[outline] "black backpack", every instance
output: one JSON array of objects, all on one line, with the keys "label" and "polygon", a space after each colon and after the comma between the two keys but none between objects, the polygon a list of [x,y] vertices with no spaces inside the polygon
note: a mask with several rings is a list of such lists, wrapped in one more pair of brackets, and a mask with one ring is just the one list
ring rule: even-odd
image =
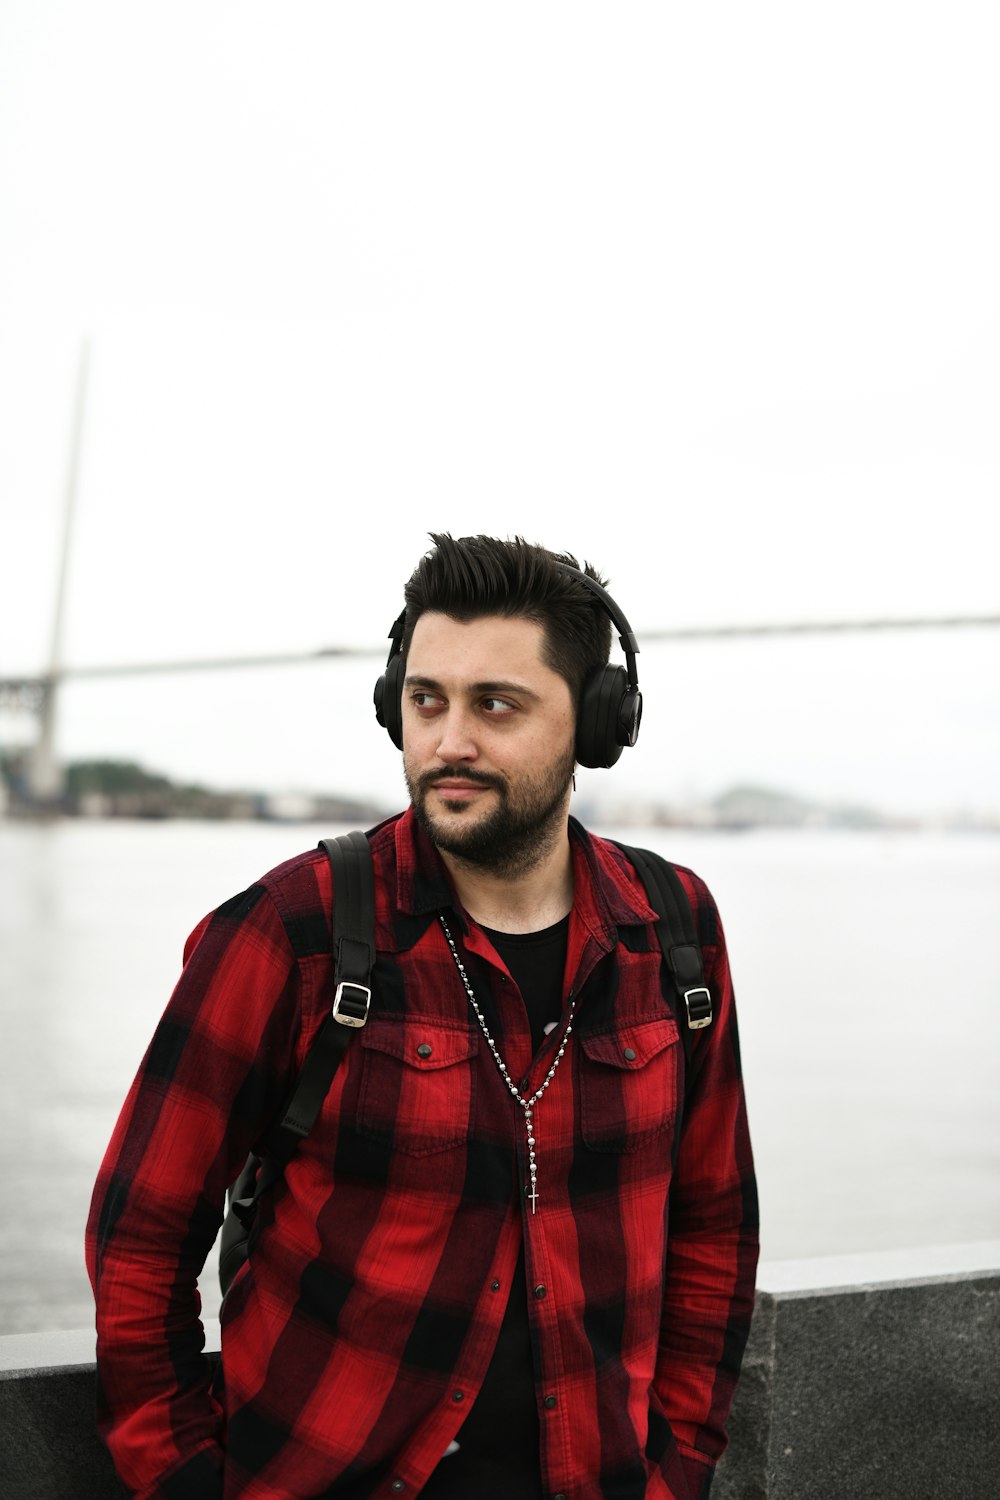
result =
[{"label": "black backpack", "polygon": [[[279,1178],[298,1145],[312,1127],[353,1034],[366,1024],[371,1001],[371,974],[375,959],[374,932],[375,912],[373,868],[369,841],[363,832],[356,832],[319,841],[330,862],[333,886],[332,940],[334,1003],[311,1046],[282,1116],[271,1128],[259,1151],[251,1154],[228,1194],[228,1209],[221,1231],[219,1277],[224,1296],[245,1259],[260,1197]],[[674,1009],[686,1056],[690,1059],[693,1032],[708,1026],[713,1019],[711,995],[704,982],[701,951],[688,898],[674,866],[653,852],[618,844],[641,878],[650,904],[657,913],[656,934],[674,984]]]}]

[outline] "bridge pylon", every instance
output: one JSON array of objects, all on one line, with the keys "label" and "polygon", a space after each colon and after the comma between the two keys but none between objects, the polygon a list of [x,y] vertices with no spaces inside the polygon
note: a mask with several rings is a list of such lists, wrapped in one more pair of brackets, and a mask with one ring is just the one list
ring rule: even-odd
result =
[{"label": "bridge pylon", "polygon": [[65,790],[65,776],[56,751],[57,711],[61,677],[64,617],[83,444],[90,359],[90,342],[88,338],[81,344],[65,484],[63,522],[57,586],[54,607],[48,672],[38,677],[4,681],[0,686],[0,704],[31,713],[36,719],[36,736],[27,753],[23,786],[24,795],[32,806],[44,809],[59,803]]},{"label": "bridge pylon", "polygon": [[27,792],[32,803],[38,807],[58,802],[62,798],[65,788],[65,777],[63,769],[56,756],[55,745],[57,690],[55,680],[50,680],[42,685],[37,713],[38,719],[37,735],[28,755],[27,768]]}]

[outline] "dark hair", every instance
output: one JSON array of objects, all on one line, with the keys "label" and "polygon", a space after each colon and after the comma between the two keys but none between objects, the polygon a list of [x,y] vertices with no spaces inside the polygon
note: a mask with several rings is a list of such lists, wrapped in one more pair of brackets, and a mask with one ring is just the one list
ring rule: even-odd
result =
[{"label": "dark hair", "polygon": [[[462,622],[489,615],[527,618],[542,625],[544,632],[543,660],[567,681],[577,705],[587,672],[608,662],[611,643],[611,620],[588,588],[556,564],[560,562],[579,569],[580,565],[570,553],[553,553],[520,537],[504,540],[481,535],[455,539],[448,533],[430,534],[434,547],[420,561],[403,590],[406,606],[402,650],[406,655],[416,622],[422,613],[436,611]],[[581,570],[603,586],[607,581],[588,563]]]}]

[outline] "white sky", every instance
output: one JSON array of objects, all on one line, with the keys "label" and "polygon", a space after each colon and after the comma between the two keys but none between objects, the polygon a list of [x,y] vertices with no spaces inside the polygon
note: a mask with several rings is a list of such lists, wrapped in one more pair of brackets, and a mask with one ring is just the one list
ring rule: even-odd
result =
[{"label": "white sky", "polygon": [[[1000,13],[993,3],[525,4],[135,3],[5,0],[0,9],[0,484],[4,542],[0,672],[43,669],[48,654],[75,375],[82,339],[92,339],[91,376],[64,647],[69,663],[240,653],[382,639],[429,530],[516,532],[596,561],[636,630],[732,621],[998,612]],[[588,773],[587,790],[615,797],[712,793],[741,778],[898,807],[1000,806],[1000,630],[647,647],[639,661],[647,708],[642,739],[612,773]],[[373,662],[79,685],[65,691],[59,732],[63,755],[111,754],[221,784],[361,790],[399,802],[398,757],[370,714]],[[28,729],[4,719],[8,741]]]}]

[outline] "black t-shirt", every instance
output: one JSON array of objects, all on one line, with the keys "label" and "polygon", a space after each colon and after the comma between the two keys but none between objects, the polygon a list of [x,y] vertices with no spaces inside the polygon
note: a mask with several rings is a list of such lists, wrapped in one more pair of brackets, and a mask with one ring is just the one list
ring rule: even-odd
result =
[{"label": "black t-shirt", "polygon": [[520,990],[531,1028],[533,1052],[538,1052],[547,1033],[559,1019],[562,1010],[561,997],[567,947],[569,916],[552,926],[529,934],[509,934],[484,929]]},{"label": "black t-shirt", "polygon": [[[478,1397],[456,1438],[457,1450],[442,1459],[421,1494],[431,1500],[507,1500],[543,1500],[539,1434],[528,1313],[525,1257],[522,1247],[494,1355]],[[568,917],[553,926],[531,934],[507,934],[484,929],[519,988],[530,1022],[534,1052],[539,1050],[547,1034],[559,1020],[568,934]]]}]

